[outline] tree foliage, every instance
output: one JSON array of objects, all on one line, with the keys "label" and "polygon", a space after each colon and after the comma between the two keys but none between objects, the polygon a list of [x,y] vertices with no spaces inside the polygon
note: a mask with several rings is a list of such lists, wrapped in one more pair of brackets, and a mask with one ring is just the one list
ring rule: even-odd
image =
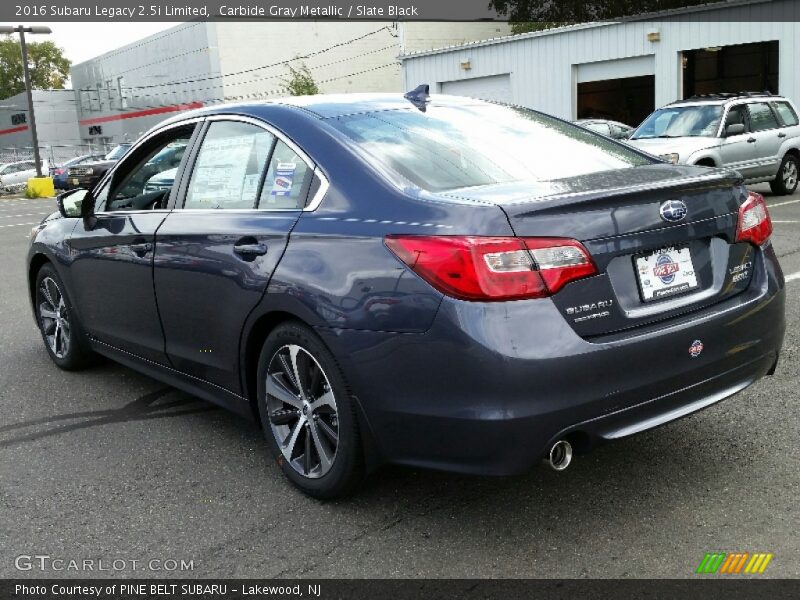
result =
[{"label": "tree foliage", "polygon": [[[63,51],[51,41],[28,42],[27,46],[31,79],[33,89],[63,89],[68,78],[71,62],[63,56]],[[0,41],[0,99],[9,97],[23,92],[25,88],[20,44],[16,36],[4,36]]]},{"label": "tree foliage", "polygon": [[566,24],[592,22],[598,20],[619,18],[640,14],[680,8],[709,3],[710,0],[561,0],[490,0],[489,7],[497,11],[500,15],[507,16],[512,23],[512,29],[517,22],[522,29],[520,33],[536,29],[523,29],[527,24],[544,22]]},{"label": "tree foliage", "polygon": [[285,91],[292,96],[311,95],[319,94],[319,89],[308,67],[303,62],[298,69],[287,64],[289,72],[289,78],[283,80]]}]

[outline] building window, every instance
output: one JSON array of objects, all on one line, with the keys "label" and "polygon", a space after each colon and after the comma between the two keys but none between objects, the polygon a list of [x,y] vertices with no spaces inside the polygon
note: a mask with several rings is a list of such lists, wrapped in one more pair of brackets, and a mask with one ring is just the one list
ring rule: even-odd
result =
[{"label": "building window", "polygon": [[120,101],[120,107],[124,109],[128,107],[128,98],[127,91],[125,87],[125,82],[124,77],[121,76],[117,78],[117,88],[118,94]]}]

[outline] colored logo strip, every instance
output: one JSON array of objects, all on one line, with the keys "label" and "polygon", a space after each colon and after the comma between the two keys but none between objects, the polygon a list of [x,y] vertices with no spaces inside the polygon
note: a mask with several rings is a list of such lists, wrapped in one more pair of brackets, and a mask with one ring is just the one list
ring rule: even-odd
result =
[{"label": "colored logo strip", "polygon": [[763,574],[774,555],[771,553],[756,553],[752,554],[744,552],[742,553],[706,553],[700,564],[696,569],[696,573],[701,574],[713,574],[717,573],[722,574]]}]

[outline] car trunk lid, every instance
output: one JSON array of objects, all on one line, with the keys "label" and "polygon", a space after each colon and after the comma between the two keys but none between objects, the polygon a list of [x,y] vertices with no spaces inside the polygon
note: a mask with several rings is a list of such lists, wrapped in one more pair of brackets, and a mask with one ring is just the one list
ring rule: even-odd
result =
[{"label": "car trunk lid", "polygon": [[[581,336],[591,337],[631,328],[669,318],[716,303],[745,289],[752,275],[754,246],[735,243],[738,208],[747,196],[740,177],[733,171],[655,164],[547,182],[518,182],[450,192],[454,195],[495,203],[504,210],[516,235],[572,238],[582,242],[597,265],[598,275],[570,283],[552,297],[565,318]],[[679,209],[685,206],[685,214],[680,218],[681,209],[662,217],[662,207]]]}]

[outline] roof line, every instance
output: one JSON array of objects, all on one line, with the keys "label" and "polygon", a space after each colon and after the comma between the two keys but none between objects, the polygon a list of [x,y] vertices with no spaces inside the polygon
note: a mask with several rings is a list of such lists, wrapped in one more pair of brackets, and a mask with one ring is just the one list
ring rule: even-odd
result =
[{"label": "roof line", "polygon": [[414,52],[399,55],[398,60],[403,61],[426,56],[446,53],[459,50],[465,50],[480,47],[558,34],[566,32],[617,25],[629,22],[644,21],[687,14],[712,11],[754,4],[760,4],[772,2],[774,0],[721,0],[716,2],[688,7],[645,13],[620,19],[569,25],[530,32],[505,36],[470,42],[433,49]]}]

